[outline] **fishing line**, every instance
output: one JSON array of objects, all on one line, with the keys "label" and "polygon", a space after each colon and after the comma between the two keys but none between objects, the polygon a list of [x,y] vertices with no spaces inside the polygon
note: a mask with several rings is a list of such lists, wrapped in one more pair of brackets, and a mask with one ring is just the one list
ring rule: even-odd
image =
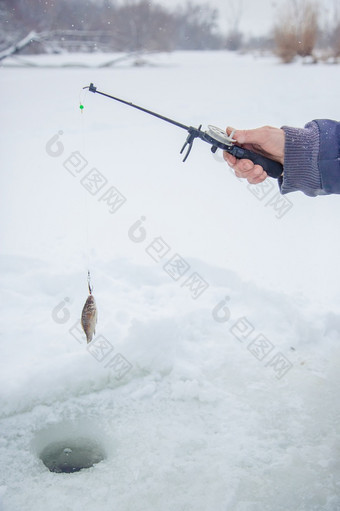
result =
[{"label": "fishing line", "polygon": [[[89,275],[90,263],[90,229],[89,225],[90,219],[89,207],[90,209],[88,193],[86,193],[84,197],[83,208],[84,208],[85,228],[85,251],[85,260],[86,268]],[[81,157],[85,159],[84,155],[86,146],[85,139],[85,121],[84,106],[86,99],[87,91],[81,90],[79,94],[80,125],[81,141]]]},{"label": "fishing line", "polygon": [[[91,205],[89,199],[89,194],[85,192],[84,201],[84,207],[85,229],[85,261],[87,273],[87,281],[90,294],[91,294],[90,288],[91,284],[91,277],[90,273],[91,261],[90,234],[90,218],[91,220],[90,209]],[[81,90],[79,94],[79,100],[80,122],[81,144],[81,155],[85,160],[85,150],[86,146],[85,135],[86,130],[85,127],[85,113],[84,113],[87,91]]]},{"label": "fishing line", "polygon": [[[91,203],[87,189],[84,197],[85,239],[85,253],[87,276],[88,297],[82,310],[81,319],[81,323],[87,339],[87,343],[91,342],[92,338],[95,333],[95,328],[97,320],[97,312],[95,300],[92,294],[93,286],[92,287],[90,268],[91,268],[90,243],[90,221],[92,216],[90,213]],[[85,122],[84,107],[87,91],[82,90],[79,95],[79,107],[81,119],[80,121],[81,125],[80,127],[81,137],[81,148],[80,161],[82,165],[82,158],[87,163],[85,157],[84,157],[86,145],[85,136]]]}]

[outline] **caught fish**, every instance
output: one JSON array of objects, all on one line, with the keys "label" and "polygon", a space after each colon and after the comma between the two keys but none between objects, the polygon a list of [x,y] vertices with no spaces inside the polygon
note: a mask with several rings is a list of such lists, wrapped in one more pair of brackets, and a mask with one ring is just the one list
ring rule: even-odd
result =
[{"label": "caught fish", "polygon": [[91,343],[94,333],[95,335],[95,331],[97,320],[97,309],[95,300],[92,294],[92,289],[89,282],[88,283],[89,291],[89,295],[86,301],[82,311],[81,320],[81,324],[84,331],[87,339],[87,343]]}]

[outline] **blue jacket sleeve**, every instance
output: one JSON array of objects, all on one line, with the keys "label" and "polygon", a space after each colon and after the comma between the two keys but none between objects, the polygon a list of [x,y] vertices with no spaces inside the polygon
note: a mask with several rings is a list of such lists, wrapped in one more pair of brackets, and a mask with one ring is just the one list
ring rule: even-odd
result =
[{"label": "blue jacket sleeve", "polygon": [[314,120],[306,125],[303,129],[284,126],[282,128],[285,133],[285,146],[284,169],[283,177],[279,179],[280,192],[284,194],[299,190],[310,196],[329,194],[340,194],[340,122],[332,120]]}]

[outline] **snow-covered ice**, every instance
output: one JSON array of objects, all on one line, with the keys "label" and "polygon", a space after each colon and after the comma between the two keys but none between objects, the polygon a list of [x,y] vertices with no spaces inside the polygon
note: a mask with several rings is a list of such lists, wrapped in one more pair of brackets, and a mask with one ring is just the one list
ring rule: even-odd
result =
[{"label": "snow-covered ice", "polygon": [[[94,56],[59,56],[29,57],[41,66],[35,68],[1,67],[1,127],[1,282],[2,286],[1,371],[0,506],[4,511],[65,510],[259,511],[335,511],[340,509],[339,348],[340,318],[338,217],[340,206],[338,196],[310,198],[298,193],[281,198],[272,179],[263,187],[250,188],[235,178],[219,155],[212,155],[207,144],[197,140],[185,165],[178,153],[187,133],[120,104],[80,90],[92,81],[99,89],[191,125],[253,127],[265,124],[302,126],[313,118],[339,118],[338,94],[339,66],[280,65],[272,58],[257,58],[221,52],[187,52],[148,56],[151,66],[100,68],[52,68],[60,60],[94,62]],[[38,457],[47,443],[77,435],[99,443],[107,457],[90,469],[70,474],[50,473]],[[96,339],[88,348],[78,326],[81,310],[87,296],[86,269],[90,268],[99,314]],[[79,101],[86,107],[80,114]]]}]

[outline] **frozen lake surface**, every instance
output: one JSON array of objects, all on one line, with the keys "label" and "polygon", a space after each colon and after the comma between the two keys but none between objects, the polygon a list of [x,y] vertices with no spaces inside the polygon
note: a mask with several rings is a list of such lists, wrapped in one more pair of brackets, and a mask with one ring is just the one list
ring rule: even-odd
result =
[{"label": "frozen lake surface", "polygon": [[[30,57],[36,68],[0,67],[1,155],[1,299],[0,503],[3,511],[59,510],[182,511],[337,511],[340,507],[339,361],[340,357],[339,229],[340,203],[338,196],[310,198],[298,193],[280,197],[275,181],[268,179],[264,187],[250,187],[237,179],[218,154],[212,155],[207,144],[197,140],[185,165],[178,153],[186,137],[185,131],[82,89],[92,81],[99,89],[191,125],[250,128],[265,124],[301,126],[315,118],[340,118],[338,98],[340,66],[279,65],[274,58],[257,58],[221,52],[185,52],[147,56],[149,66],[135,67],[126,62],[111,68],[93,67],[110,59],[106,55]],[[51,473],[40,458],[47,445],[65,441],[66,456],[83,440],[103,454],[104,459],[90,468],[72,473]],[[86,270],[90,268],[99,317],[95,340],[87,347],[78,322],[87,294]],[[91,68],[54,67],[62,62],[92,64]]]}]

